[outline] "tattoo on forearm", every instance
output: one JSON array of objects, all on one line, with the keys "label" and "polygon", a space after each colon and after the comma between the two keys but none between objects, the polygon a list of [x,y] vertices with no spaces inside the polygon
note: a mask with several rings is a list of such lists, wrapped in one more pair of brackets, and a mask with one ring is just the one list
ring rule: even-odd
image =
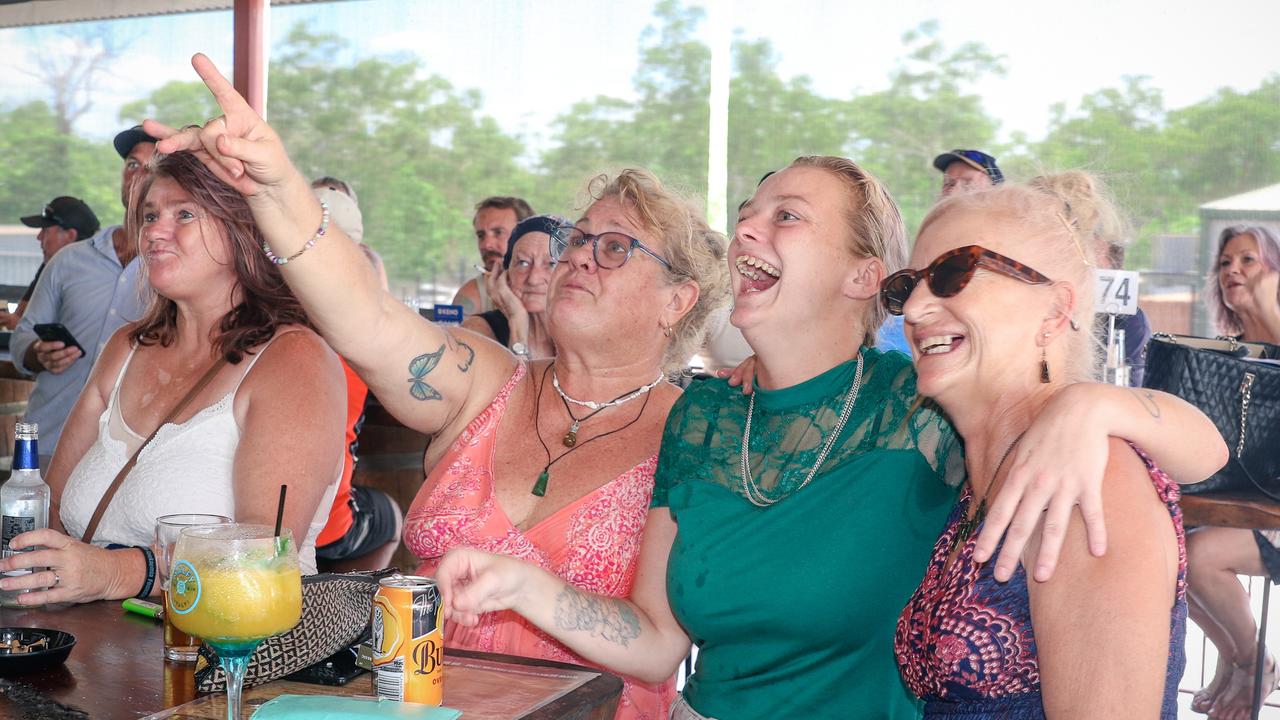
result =
[{"label": "tattoo on forearm", "polygon": [[420,401],[433,400],[441,400],[442,396],[439,391],[425,381],[425,377],[436,368],[445,350],[445,346],[441,345],[437,351],[420,355],[411,360],[408,367],[411,376],[408,380],[412,397]]},{"label": "tattoo on forearm", "polygon": [[1161,419],[1161,411],[1156,401],[1154,393],[1149,390],[1143,389],[1131,389],[1138,401],[1147,411],[1153,418]]},{"label": "tattoo on forearm", "polygon": [[568,585],[557,597],[554,618],[557,629],[584,631],[625,647],[640,634],[640,625],[638,616],[624,601],[608,600],[584,593]]}]

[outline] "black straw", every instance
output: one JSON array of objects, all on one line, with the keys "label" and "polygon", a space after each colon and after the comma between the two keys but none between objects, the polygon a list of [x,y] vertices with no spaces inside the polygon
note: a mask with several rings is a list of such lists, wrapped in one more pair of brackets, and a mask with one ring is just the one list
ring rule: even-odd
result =
[{"label": "black straw", "polygon": [[287,487],[287,484],[281,484],[280,489],[277,514],[274,533],[274,537],[279,537],[281,533]]}]

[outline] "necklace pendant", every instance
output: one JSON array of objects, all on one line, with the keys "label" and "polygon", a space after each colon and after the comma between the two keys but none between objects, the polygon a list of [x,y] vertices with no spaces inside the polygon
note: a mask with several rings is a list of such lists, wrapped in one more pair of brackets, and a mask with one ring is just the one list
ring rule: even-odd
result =
[{"label": "necklace pendant", "polygon": [[570,448],[574,447],[577,442],[577,433],[580,424],[578,420],[575,419],[571,425],[571,427],[563,437],[562,442],[565,447]]},{"label": "necklace pendant", "polygon": [[538,497],[544,497],[546,492],[549,475],[548,471],[545,469],[540,474],[531,490],[531,494]]}]

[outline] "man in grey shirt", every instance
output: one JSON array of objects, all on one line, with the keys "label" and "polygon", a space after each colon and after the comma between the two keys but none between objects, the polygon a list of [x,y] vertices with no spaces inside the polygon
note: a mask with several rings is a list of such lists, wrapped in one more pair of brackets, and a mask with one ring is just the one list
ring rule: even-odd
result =
[{"label": "man in grey shirt", "polygon": [[[111,335],[122,326],[140,318],[144,309],[139,278],[136,238],[127,237],[123,226],[109,226],[83,242],[69,246],[51,258],[37,283],[30,302],[11,339],[10,349],[18,371],[37,378],[24,420],[39,423],[42,470],[47,467],[67,418],[87,380],[93,365]],[[121,197],[127,217],[131,192],[144,173],[154,152],[155,140],[136,126],[117,135],[113,144],[125,162],[122,174]],[[35,324],[62,323],[83,349],[67,347],[60,341],[41,342],[34,333]]]}]

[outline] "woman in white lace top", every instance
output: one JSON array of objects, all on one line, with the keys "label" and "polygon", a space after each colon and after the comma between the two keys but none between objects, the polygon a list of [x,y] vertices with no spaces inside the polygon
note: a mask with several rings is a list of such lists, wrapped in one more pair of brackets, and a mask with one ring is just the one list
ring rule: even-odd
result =
[{"label": "woman in white lace top", "polygon": [[[303,572],[314,572],[314,542],[326,519],[343,465],[345,382],[338,358],[310,328],[306,315],[261,247],[262,237],[243,198],[187,153],[158,157],[130,212],[153,297],[142,320],[124,327],[109,340],[61,436],[46,478],[52,489],[50,528],[17,536],[12,546],[46,548],[4,560],[0,568],[48,568],[0,581],[0,588],[37,588],[22,597],[22,603],[78,602],[158,592],[154,564],[144,547],[150,545],[157,516],[173,513],[218,513],[246,522],[274,523],[280,484],[288,484],[284,523],[299,540]],[[212,365],[224,357],[227,361],[172,421],[161,426],[111,500],[92,538],[82,537],[105,490],[130,457]]]}]

